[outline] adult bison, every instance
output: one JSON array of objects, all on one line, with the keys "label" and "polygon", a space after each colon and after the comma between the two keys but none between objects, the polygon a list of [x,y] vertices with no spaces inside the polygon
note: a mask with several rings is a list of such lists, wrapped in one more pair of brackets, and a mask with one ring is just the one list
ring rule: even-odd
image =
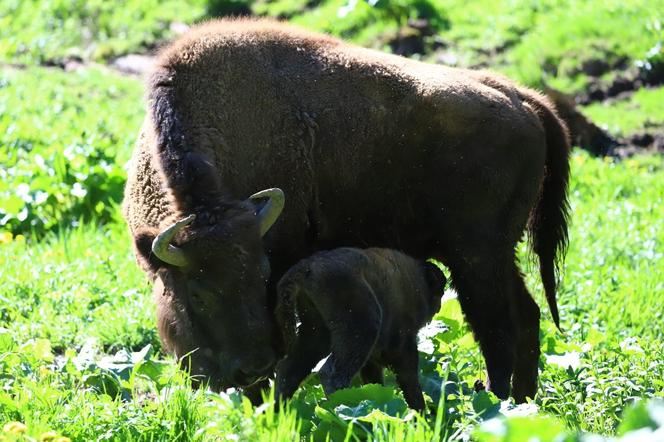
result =
[{"label": "adult bison", "polygon": [[[196,28],[162,51],[148,86],[149,110],[133,156],[124,205],[139,263],[155,281],[159,329],[165,347],[179,356],[190,354],[192,372],[208,376],[217,386],[248,385],[270,372],[282,349],[272,315],[275,282],[293,264],[317,250],[345,246],[395,248],[418,258],[436,257],[448,266],[462,307],[480,345],[487,364],[488,388],[504,399],[511,391],[519,402],[535,394],[537,382],[539,310],[525,286],[515,260],[515,247],[526,229],[539,260],[546,296],[557,324],[554,264],[566,245],[567,192],[569,144],[565,127],[545,98],[492,73],[435,66],[345,44],[341,41],[268,20],[215,21]],[[287,199],[279,217],[283,193]]]}]

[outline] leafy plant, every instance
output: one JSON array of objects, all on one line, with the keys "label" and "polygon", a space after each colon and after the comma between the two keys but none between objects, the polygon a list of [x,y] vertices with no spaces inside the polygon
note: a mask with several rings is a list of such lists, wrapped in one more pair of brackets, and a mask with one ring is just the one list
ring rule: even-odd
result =
[{"label": "leafy plant", "polygon": [[109,222],[115,214],[115,207],[122,199],[125,176],[123,165],[127,159],[143,113],[140,85],[133,80],[123,79],[100,70],[88,70],[72,73],[66,73],[50,69],[33,69],[24,71],[4,70],[0,75],[0,162],[4,165],[0,170],[0,228],[16,234],[39,234],[80,222]]},{"label": "leafy plant", "polygon": [[84,59],[105,59],[154,45],[160,40],[173,36],[169,26],[173,22],[191,22],[204,16],[206,0],[168,1],[148,0],[126,0],[119,4],[102,0],[0,0],[0,60],[7,62],[35,63],[63,63],[67,58]]}]

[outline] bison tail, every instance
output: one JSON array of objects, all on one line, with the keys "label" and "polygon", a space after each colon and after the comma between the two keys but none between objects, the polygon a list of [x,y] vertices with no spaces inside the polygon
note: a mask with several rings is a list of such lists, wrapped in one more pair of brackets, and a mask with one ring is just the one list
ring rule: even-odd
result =
[{"label": "bison tail", "polygon": [[540,97],[530,97],[527,101],[533,106],[539,115],[544,126],[546,134],[546,147],[545,172],[538,201],[530,217],[528,228],[532,249],[539,258],[540,273],[548,305],[557,328],[560,330],[559,316],[556,298],[556,285],[568,243],[568,228],[569,206],[567,194],[569,175],[569,166],[570,144],[568,131],[566,126],[557,115],[550,104]]}]

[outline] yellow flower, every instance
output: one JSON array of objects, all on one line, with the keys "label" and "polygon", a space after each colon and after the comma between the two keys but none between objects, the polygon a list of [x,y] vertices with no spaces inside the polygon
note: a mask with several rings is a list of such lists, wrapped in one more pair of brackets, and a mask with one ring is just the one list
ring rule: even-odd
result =
[{"label": "yellow flower", "polygon": [[16,435],[22,434],[26,432],[27,428],[28,427],[24,424],[16,421],[12,421],[4,425],[3,430],[5,432],[12,433]]},{"label": "yellow flower", "polygon": [[13,235],[11,232],[3,231],[5,232],[0,232],[0,244],[7,244],[13,241]]},{"label": "yellow flower", "polygon": [[19,242],[25,242],[26,239],[24,235],[19,234],[14,237],[14,241]]},{"label": "yellow flower", "polygon": [[53,431],[48,431],[46,432],[41,434],[39,438],[38,439],[39,442],[71,442],[70,438],[63,436],[58,435],[57,432]]},{"label": "yellow flower", "polygon": [[44,433],[40,436],[38,440],[41,442],[71,442],[71,439],[67,437],[58,435],[55,431],[49,431]]},{"label": "yellow flower", "polygon": [[46,432],[41,434],[38,440],[41,442],[51,442],[55,440],[58,436],[56,432],[54,431],[48,431]]},{"label": "yellow flower", "polygon": [[576,155],[572,157],[574,158],[573,159],[576,164],[576,165],[581,166],[586,162],[586,157],[582,155]]}]

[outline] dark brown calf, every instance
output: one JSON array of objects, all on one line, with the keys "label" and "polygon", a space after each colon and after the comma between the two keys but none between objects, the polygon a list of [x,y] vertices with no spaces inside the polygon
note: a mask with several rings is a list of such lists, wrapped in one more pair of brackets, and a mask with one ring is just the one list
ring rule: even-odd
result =
[{"label": "dark brown calf", "polygon": [[[383,383],[382,369],[387,366],[392,369],[410,407],[419,410],[424,409],[424,401],[418,377],[417,333],[439,309],[446,277],[434,264],[417,260],[390,249],[372,248],[366,249],[340,248],[330,251],[319,252],[293,266],[281,279],[278,285],[277,319],[283,331],[288,348],[286,357],[277,364],[276,373],[277,397],[291,397],[302,381],[322,358],[331,353],[319,372],[320,379],[327,394],[348,386],[358,371],[364,383]],[[301,323],[296,327],[296,319]]]}]

